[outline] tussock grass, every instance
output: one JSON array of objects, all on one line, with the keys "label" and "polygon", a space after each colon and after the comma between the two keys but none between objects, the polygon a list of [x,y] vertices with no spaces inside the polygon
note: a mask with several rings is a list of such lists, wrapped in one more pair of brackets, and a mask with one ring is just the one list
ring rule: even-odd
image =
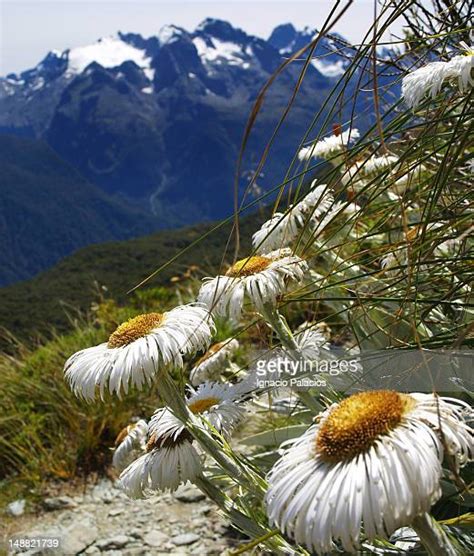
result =
[{"label": "tussock grass", "polygon": [[112,400],[106,398],[103,402],[88,404],[74,396],[64,378],[63,369],[65,360],[76,351],[104,342],[119,323],[141,312],[173,303],[174,289],[155,288],[134,296],[132,302],[126,307],[120,307],[112,300],[103,298],[93,306],[91,312],[76,322],[72,331],[66,334],[57,334],[42,346],[33,349],[21,344],[15,356],[0,354],[0,478],[0,496],[23,490],[40,488],[48,479],[70,479],[75,476],[106,469],[110,461],[110,450],[118,433],[136,415],[151,414],[159,404],[159,398],[155,388],[141,392],[133,391],[122,400]]}]

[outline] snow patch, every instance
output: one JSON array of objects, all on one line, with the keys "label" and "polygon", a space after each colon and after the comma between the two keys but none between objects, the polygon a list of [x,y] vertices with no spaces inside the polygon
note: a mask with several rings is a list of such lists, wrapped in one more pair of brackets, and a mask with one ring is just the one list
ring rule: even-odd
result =
[{"label": "snow patch", "polygon": [[142,93],[148,94],[152,94],[153,92],[153,87],[151,86],[149,86],[141,89]]},{"label": "snow patch", "polygon": [[90,63],[95,62],[106,68],[116,67],[126,61],[134,61],[139,67],[149,69],[150,59],[146,55],[144,51],[130,45],[116,37],[106,37],[101,39],[96,43],[82,47],[74,48],[69,51],[68,58],[68,74],[80,74]]},{"label": "snow patch", "polygon": [[31,89],[34,91],[36,91],[42,89],[45,83],[45,82],[44,78],[40,77],[39,77],[34,84]]},{"label": "snow patch", "polygon": [[173,25],[164,25],[158,33],[158,38],[161,45],[168,44],[177,40],[182,34],[183,30]]},{"label": "snow patch", "polygon": [[0,93],[2,92],[8,96],[12,96],[16,93],[17,83],[9,79],[4,79],[6,80],[0,80]]},{"label": "snow patch", "polygon": [[212,63],[221,64],[224,59],[229,65],[239,66],[244,67],[244,60],[245,56],[242,51],[241,47],[237,44],[232,42],[222,41],[213,37],[210,41],[211,44],[207,44],[205,40],[200,37],[195,37],[193,42],[201,59],[204,63]]},{"label": "snow patch", "polygon": [[155,74],[155,70],[151,68],[143,68],[143,71],[148,80],[153,81],[154,79]]},{"label": "snow patch", "polygon": [[319,59],[312,59],[311,64],[324,76],[330,78],[335,78],[341,76],[346,72],[343,60],[338,60],[333,63],[325,62]]}]

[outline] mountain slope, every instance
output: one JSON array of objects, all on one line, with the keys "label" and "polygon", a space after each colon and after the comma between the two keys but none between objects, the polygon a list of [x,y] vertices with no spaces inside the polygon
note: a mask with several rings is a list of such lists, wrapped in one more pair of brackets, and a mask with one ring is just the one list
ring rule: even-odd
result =
[{"label": "mountain slope", "polygon": [[[219,218],[228,214],[232,206],[234,172],[244,126],[259,90],[281,62],[281,55],[273,46],[222,21],[206,20],[192,33],[173,27],[161,32],[160,47],[152,58],[145,58],[150,64],[145,68],[130,60],[116,67],[103,67],[94,61],[64,89],[46,134],[47,140],[59,154],[74,165],[89,179],[110,193],[119,193],[151,208],[168,226]],[[281,155],[273,158],[266,171],[266,179],[273,184],[283,175],[311,115],[320,105],[330,84],[315,70],[310,72],[295,107],[274,146]],[[271,134],[297,80],[300,67],[294,66],[281,77],[266,97],[265,109],[257,121],[250,147],[253,159],[247,158],[246,165],[255,164]],[[121,41],[138,42],[127,35],[120,35]],[[311,93],[318,89],[317,98]]]},{"label": "mountain slope", "polygon": [[44,143],[16,137],[0,136],[0,167],[2,171],[2,184],[0,188],[0,286],[16,280],[28,278],[84,245],[115,239],[122,239],[149,232],[154,226],[152,219],[137,210],[129,208],[123,203],[111,198],[85,180],[68,164],[63,161]]},{"label": "mountain slope", "polygon": [[[51,52],[35,69],[0,80],[0,130],[43,137],[65,159],[90,181],[108,193],[129,199],[156,215],[163,226],[176,226],[226,216],[232,208],[235,165],[246,121],[260,89],[292,49],[311,39],[315,31],[298,32],[290,26],[290,36],[274,40],[282,32],[277,29],[268,41],[248,34],[224,21],[206,18],[192,33],[175,26],[165,26],[156,37],[147,38],[131,33],[104,38],[94,44],[61,52]],[[273,186],[280,181],[308,124],[321,105],[340,73],[322,72],[312,63],[286,124],[279,132],[265,171],[264,189]],[[278,78],[266,96],[264,107],[256,122],[244,168],[252,172],[287,103],[299,75],[301,63],[295,62]],[[321,53],[328,57],[329,38],[321,43]],[[243,192],[246,183],[243,179],[240,184]],[[331,54],[342,62],[339,54]]]},{"label": "mountain slope", "polygon": [[[104,228],[104,210],[88,211],[88,225],[73,225],[75,211],[62,215],[49,203],[43,204],[42,213],[31,218],[44,219],[31,250],[28,241],[17,243],[15,226],[20,216],[11,217],[11,206],[0,205],[8,260],[1,282],[29,277],[80,245],[110,239],[135,236],[151,230],[171,228],[226,217],[233,211],[235,170],[245,126],[261,88],[288,56],[312,40],[316,31],[308,28],[299,32],[290,24],[277,27],[268,40],[252,36],[224,21],[206,18],[192,33],[176,26],[165,26],[155,37],[145,38],[138,34],[124,33],[101,39],[96,43],[60,52],[52,51],[33,69],[0,79],[0,132],[39,139],[48,143],[77,173],[71,172],[71,180],[80,180],[78,173],[89,182],[88,190],[81,179],[82,202],[87,207],[96,203],[99,188],[110,207],[111,197],[126,212],[125,225],[116,230],[113,216]],[[320,111],[320,117],[306,140],[332,132],[332,124],[352,125],[364,130],[373,119],[373,98],[371,78],[363,59],[350,82],[338,85],[355,51],[337,34],[320,39],[290,112],[275,137],[256,188],[249,194],[267,191],[281,183],[302,138],[315,115]],[[267,144],[274,132],[298,81],[303,61],[295,59],[275,80],[266,95],[248,141],[237,191],[240,200]],[[41,188],[51,192],[40,171],[38,180],[24,179],[23,199],[17,201],[17,209],[28,204],[25,199],[37,199]],[[386,66],[379,63],[379,105],[384,106],[384,95],[394,93],[389,82],[399,79],[392,67],[385,77]],[[332,114],[328,116],[325,101],[335,86],[341,94]],[[33,144],[24,143],[22,150],[32,149],[30,157],[39,156]],[[15,189],[9,187],[9,203],[14,203]],[[65,184],[63,193],[56,187],[58,199],[69,193]],[[53,234],[45,222],[56,222]],[[86,190],[91,192],[91,200],[87,200]],[[31,231],[37,228],[21,223]],[[20,260],[18,273],[15,258]],[[356,100],[345,103],[348,97]]]},{"label": "mountain slope", "polygon": [[[190,245],[213,228],[216,224],[207,224],[176,230],[164,231],[142,238],[85,247],[60,262],[55,266],[32,279],[0,289],[0,329],[6,329],[21,339],[27,340],[38,333],[49,334],[54,329],[65,330],[71,327],[70,313],[73,317],[77,310],[87,311],[98,296],[98,285],[105,286],[113,299],[124,301],[127,297],[127,291],[136,285],[162,265],[166,264],[183,249],[190,247],[188,251],[147,283],[146,287],[152,286],[169,285],[171,277],[182,274],[193,264],[199,268],[197,275],[211,275],[218,271],[231,228],[231,224],[226,224],[193,246]],[[251,251],[251,235],[255,228],[270,212],[265,209],[262,214],[254,214],[241,219],[241,247],[244,254]],[[9,341],[0,335],[0,349],[9,349]]]}]

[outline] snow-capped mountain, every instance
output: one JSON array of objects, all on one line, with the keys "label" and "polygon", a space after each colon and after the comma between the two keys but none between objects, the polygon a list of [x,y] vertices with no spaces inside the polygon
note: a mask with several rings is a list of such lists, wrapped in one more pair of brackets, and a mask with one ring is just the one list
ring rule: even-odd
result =
[{"label": "snow-capped mountain", "polygon": [[[222,216],[230,210],[232,175],[244,125],[258,91],[283,60],[283,56],[309,39],[314,32],[293,30],[291,40],[280,46],[273,40],[281,34],[277,28],[268,41],[247,34],[224,21],[206,18],[193,32],[171,25],[164,27],[153,37],[147,38],[131,33],[119,33],[115,36],[102,38],[96,43],[63,51],[52,51],[33,69],[0,79],[0,131],[45,139],[63,157],[91,181],[107,192],[133,199],[141,205],[148,204],[156,214],[163,215],[169,223],[191,221]],[[266,176],[274,177],[289,160],[305,124],[338,73],[333,66],[325,65],[318,70],[315,63],[304,85],[306,93],[296,107],[296,116],[287,124],[285,138],[274,147],[284,154]],[[296,64],[280,78],[267,98],[267,109],[263,111],[253,138],[254,159],[263,147],[297,77],[299,68]]]},{"label": "snow-capped mountain", "polygon": [[[191,70],[184,73],[185,78],[199,80],[202,87],[193,87],[194,91],[204,95],[229,96],[229,82],[225,88],[221,82],[222,74],[228,69],[247,70],[252,74],[273,72],[284,56],[306,44],[317,31],[306,28],[299,33],[291,24],[276,27],[268,41],[251,36],[223,21],[212,19],[205,19],[192,34],[181,28],[171,25],[163,27],[156,36],[146,39],[140,35],[131,33],[101,38],[96,43],[63,51],[52,50],[34,69],[0,78],[0,127],[5,129],[31,135],[42,134],[47,128],[63,92],[75,78],[89,74],[99,67],[113,71],[116,80],[125,76],[118,70],[124,63],[143,85],[139,92],[149,95],[169,85],[174,69],[181,76],[186,69]],[[324,39],[321,56],[316,56],[312,64],[321,75],[329,79],[340,76],[348,62],[327,49],[333,43],[332,39]],[[255,85],[261,85],[261,78]]]},{"label": "snow-capped mountain", "polygon": [[[336,33],[331,33],[331,37],[321,37],[318,44],[311,61],[312,66],[318,70],[321,74],[329,79],[334,79],[343,75],[350,62],[350,57],[346,51],[348,44],[344,38]],[[287,56],[297,51],[305,46],[314,39],[317,34],[316,30],[306,27],[301,31],[297,31],[292,24],[284,24],[276,28],[272,33],[268,42],[273,46],[278,49],[282,56]]]},{"label": "snow-capped mountain", "polygon": [[[232,212],[234,172],[245,124],[260,89],[288,55],[296,51],[313,38],[315,30],[298,31],[291,25],[278,26],[267,40],[252,36],[224,21],[206,18],[193,32],[172,25],[166,26],[149,39],[133,33],[119,33],[115,36],[102,38],[93,44],[49,53],[34,69],[0,78],[0,132],[43,140],[90,182],[112,196],[122,198],[155,216],[156,227],[173,226],[221,217]],[[336,34],[321,39],[290,114],[273,144],[260,188],[274,187],[281,179],[309,123],[347,66],[346,42]],[[251,135],[243,168],[246,176],[255,168],[297,81],[302,60],[291,63],[272,85]],[[366,108],[363,101],[371,95],[362,93],[358,97],[360,118]]]}]

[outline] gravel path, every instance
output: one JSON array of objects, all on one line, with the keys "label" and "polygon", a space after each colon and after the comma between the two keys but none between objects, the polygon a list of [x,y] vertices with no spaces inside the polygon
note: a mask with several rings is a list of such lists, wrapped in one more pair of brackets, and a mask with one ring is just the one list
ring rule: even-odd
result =
[{"label": "gravel path", "polygon": [[87,555],[102,554],[118,556],[138,556],[167,554],[184,555],[222,555],[238,544],[235,534],[217,513],[214,506],[193,486],[183,486],[174,494],[163,494],[147,500],[129,500],[109,479],[102,479],[98,484],[86,487],[84,494],[68,496],[61,495],[43,499],[41,512],[35,517],[26,515],[11,519],[2,535],[6,547],[10,538],[21,538],[54,537],[60,539],[60,548],[33,550],[10,549],[8,554],[50,554],[55,556],[83,554]]}]

